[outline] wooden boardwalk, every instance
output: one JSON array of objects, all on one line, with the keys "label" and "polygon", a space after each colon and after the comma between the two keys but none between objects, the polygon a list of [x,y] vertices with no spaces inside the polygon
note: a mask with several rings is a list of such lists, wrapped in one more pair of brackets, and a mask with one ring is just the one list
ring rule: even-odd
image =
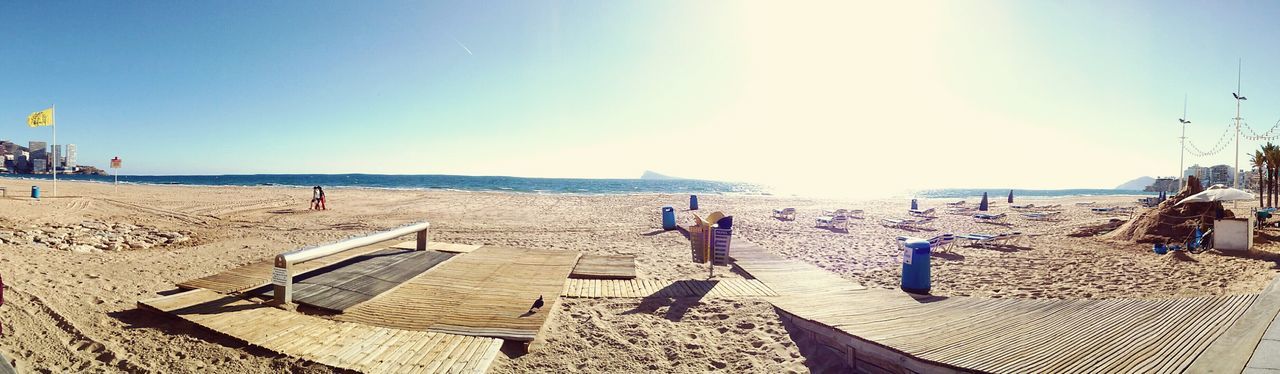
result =
[{"label": "wooden boardwalk", "polygon": [[233,296],[227,296],[201,289],[139,302],[139,306],[171,314],[214,331],[278,353],[338,368],[374,373],[433,373],[437,372],[484,373],[499,353],[503,342],[499,339],[432,332],[399,330],[323,319],[265,306]]},{"label": "wooden boardwalk", "polygon": [[[456,253],[468,253],[481,247],[480,245],[460,244],[455,243],[433,242],[428,242],[427,249],[441,252]],[[412,250],[417,248],[417,244],[416,240],[412,240],[394,244],[390,248],[408,249]]]},{"label": "wooden boardwalk", "polygon": [[[294,278],[294,302],[333,311],[341,312],[355,305],[373,298],[453,257],[455,254],[429,250],[421,251],[389,248],[343,261],[324,268],[315,270],[303,276]],[[264,287],[259,290],[264,297],[270,298],[272,289]]]},{"label": "wooden boardwalk", "polygon": [[636,278],[635,256],[631,255],[616,256],[594,255],[583,254],[571,273],[571,278],[590,279],[632,279]]},{"label": "wooden boardwalk", "polygon": [[[378,297],[348,309],[342,314],[335,316],[338,320],[405,330],[445,332],[464,335],[493,337],[521,341],[534,341],[551,311],[557,310],[557,303],[568,276],[579,256],[578,252],[546,250],[534,250],[485,246],[470,253],[460,255]],[[529,313],[530,307],[540,295],[544,298],[545,306],[535,313]]]},{"label": "wooden boardwalk", "polygon": [[[223,293],[233,293],[242,292],[269,284],[271,273],[274,266],[273,259],[269,258],[260,261],[232,268],[216,274],[176,284],[181,289],[208,289]],[[358,248],[294,265],[293,270],[295,276],[359,256],[387,248],[386,244],[376,244]]]},{"label": "wooden boardwalk", "polygon": [[1252,305],[1258,295],[1247,295],[1159,300],[1045,300],[918,296],[892,290],[868,290],[811,265],[773,255],[744,240],[735,240],[732,254],[740,268],[762,280],[782,296],[769,298],[781,314],[826,346],[842,353],[858,371],[883,372],[930,372],[973,371],[1003,373],[1051,372],[1057,373],[1112,372],[1183,372]]},{"label": "wooden boardwalk", "polygon": [[755,298],[777,296],[775,292],[759,280],[749,279],[695,280],[683,280],[671,282],[648,280],[617,280],[571,279],[567,283],[562,294],[566,297],[585,298],[672,298],[695,297],[720,298]]}]

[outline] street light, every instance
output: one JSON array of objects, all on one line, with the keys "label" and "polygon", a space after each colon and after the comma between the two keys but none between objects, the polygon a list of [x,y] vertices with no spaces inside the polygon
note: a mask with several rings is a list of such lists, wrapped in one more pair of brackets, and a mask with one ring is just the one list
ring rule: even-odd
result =
[{"label": "street light", "polygon": [[1182,126],[1182,136],[1180,137],[1182,150],[1180,154],[1179,179],[1179,189],[1183,187],[1185,175],[1184,169],[1185,147],[1185,132],[1186,126],[1192,122],[1186,119],[1187,97],[1184,93],[1184,111],[1183,116],[1179,120]]}]

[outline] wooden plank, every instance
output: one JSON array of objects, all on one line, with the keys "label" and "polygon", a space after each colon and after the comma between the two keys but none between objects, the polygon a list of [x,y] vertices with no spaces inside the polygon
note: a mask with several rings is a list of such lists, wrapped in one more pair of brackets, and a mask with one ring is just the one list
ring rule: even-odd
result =
[{"label": "wooden plank", "polygon": [[[399,330],[324,319],[266,306],[232,296],[225,296],[206,289],[200,289],[139,302],[139,306],[170,314],[239,340],[285,355],[342,369],[384,372],[401,372],[424,369],[432,365],[446,369],[459,370],[463,368],[452,363],[461,363],[473,370],[488,368],[496,357],[496,347],[501,347],[501,340],[487,337],[471,337],[449,334]],[[419,351],[424,347],[446,339],[457,344],[464,341],[470,344],[463,350],[439,350],[437,354]]]},{"label": "wooden plank", "polygon": [[334,319],[383,327],[421,331],[433,331],[525,341],[533,339],[546,320],[546,308],[531,314],[527,313],[533,301],[542,295],[545,305],[552,305],[565,289],[565,282],[579,256],[578,252],[520,249],[485,246],[470,253],[461,254],[385,293],[379,297],[347,309]]},{"label": "wooden plank", "polygon": [[613,256],[584,254],[575,266],[570,277],[584,279],[632,279],[636,278],[635,255],[621,255]]},{"label": "wooden plank", "polygon": [[1276,277],[1262,292],[1249,308],[1188,367],[1187,372],[1239,373],[1245,368],[1268,327],[1280,312],[1280,277]]},{"label": "wooden plank", "polygon": [[[432,251],[420,251],[397,249],[386,249],[354,257],[294,278],[294,299],[297,303],[340,312],[357,304],[371,299],[453,257],[455,254]],[[263,287],[260,291],[260,296],[269,297],[271,290]]]}]

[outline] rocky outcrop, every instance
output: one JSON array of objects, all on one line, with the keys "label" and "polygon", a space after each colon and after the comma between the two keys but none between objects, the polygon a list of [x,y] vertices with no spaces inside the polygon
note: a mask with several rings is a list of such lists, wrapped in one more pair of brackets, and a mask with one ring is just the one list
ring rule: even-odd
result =
[{"label": "rocky outcrop", "polygon": [[188,242],[193,238],[193,233],[188,231],[172,231],[162,230],[152,226],[143,226],[120,223],[111,224],[99,221],[84,221],[76,224],[50,224],[11,229],[0,229],[0,243],[12,245],[32,244],[59,250],[63,250],[80,253],[91,253],[173,246]]}]

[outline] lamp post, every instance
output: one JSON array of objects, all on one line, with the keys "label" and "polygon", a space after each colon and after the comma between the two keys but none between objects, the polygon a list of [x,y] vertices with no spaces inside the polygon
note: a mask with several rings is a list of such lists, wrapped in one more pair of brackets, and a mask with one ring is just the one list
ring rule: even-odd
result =
[{"label": "lamp post", "polygon": [[[1241,94],[1240,82],[1241,80],[1240,66],[1238,66],[1238,82],[1237,92],[1233,93],[1233,97],[1237,100],[1237,111],[1235,119],[1234,117],[1235,123],[1236,141],[1235,150],[1235,174],[1238,174],[1239,166],[1239,161],[1240,123],[1242,119],[1240,115],[1241,106],[1241,102],[1248,99]],[[1238,178],[1233,178],[1232,188],[1238,188]]]},{"label": "lamp post", "polygon": [[1179,120],[1182,126],[1182,135],[1180,138],[1181,143],[1180,164],[1178,173],[1179,177],[1179,190],[1183,187],[1185,176],[1184,168],[1185,148],[1185,132],[1186,126],[1192,122],[1186,119],[1187,97],[1184,93],[1184,111],[1183,116]]}]

